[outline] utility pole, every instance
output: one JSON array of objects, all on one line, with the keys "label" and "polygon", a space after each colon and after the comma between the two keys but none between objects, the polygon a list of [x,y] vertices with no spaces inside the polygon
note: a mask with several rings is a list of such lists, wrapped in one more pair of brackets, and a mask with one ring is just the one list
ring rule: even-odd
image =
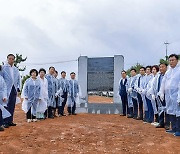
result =
[{"label": "utility pole", "polygon": [[171,43],[168,43],[167,41],[165,42],[164,43],[166,47],[166,60],[168,60],[168,45]]}]

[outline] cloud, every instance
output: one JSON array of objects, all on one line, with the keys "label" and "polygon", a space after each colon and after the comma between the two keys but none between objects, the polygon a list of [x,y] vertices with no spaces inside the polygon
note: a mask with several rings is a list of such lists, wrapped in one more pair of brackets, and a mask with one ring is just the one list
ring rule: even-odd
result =
[{"label": "cloud", "polygon": [[[179,32],[180,21],[179,17],[180,11],[178,7],[180,3],[178,0],[171,1],[169,0],[153,0],[149,1],[139,0],[60,0],[33,0],[29,1],[19,0],[0,0],[1,3],[0,8],[0,48],[1,54],[0,61],[3,61],[8,53],[13,51],[14,53],[19,52],[28,57],[28,63],[41,62],[62,61],[66,60],[77,59],[79,55],[86,55],[90,57],[101,56],[112,56],[116,54],[122,54],[125,58],[125,67],[126,69],[137,62],[142,63],[146,65],[158,63],[160,58],[162,58],[165,54],[165,47],[162,43],[167,40],[173,43],[169,47],[169,53],[179,53],[180,31]],[[72,70],[77,70],[77,65],[73,63],[58,64],[57,66],[59,70],[66,69],[70,72]],[[27,69],[31,69],[29,65]]]}]

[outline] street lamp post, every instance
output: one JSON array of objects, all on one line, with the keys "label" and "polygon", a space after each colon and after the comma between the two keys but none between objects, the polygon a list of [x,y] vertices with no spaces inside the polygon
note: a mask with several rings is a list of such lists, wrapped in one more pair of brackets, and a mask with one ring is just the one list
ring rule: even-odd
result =
[{"label": "street lamp post", "polygon": [[165,42],[164,43],[166,47],[166,60],[168,60],[168,45],[171,43],[168,43],[167,41]]}]

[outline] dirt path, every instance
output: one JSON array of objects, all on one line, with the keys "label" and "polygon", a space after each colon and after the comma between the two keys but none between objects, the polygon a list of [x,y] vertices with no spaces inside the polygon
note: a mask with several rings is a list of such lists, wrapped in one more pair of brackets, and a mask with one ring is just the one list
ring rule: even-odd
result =
[{"label": "dirt path", "polygon": [[164,129],[156,129],[149,124],[143,124],[142,122],[131,119],[124,118],[117,115],[100,115],[84,114],[80,114],[76,116],[71,116],[59,118],[51,119],[35,123],[31,123],[29,124],[25,122],[25,114],[20,110],[20,106],[17,106],[16,112],[15,121],[18,125],[17,127],[9,128],[4,132],[0,133],[0,153],[31,153],[36,154],[40,153],[44,154],[53,153],[72,153],[74,154],[87,153],[91,154],[96,153],[100,154],[103,153],[115,153],[120,154],[133,153],[140,153],[144,154],[148,153],[152,154],[157,153],[161,154],[172,153],[176,154],[180,153],[180,138],[176,138],[171,135],[165,133]]}]

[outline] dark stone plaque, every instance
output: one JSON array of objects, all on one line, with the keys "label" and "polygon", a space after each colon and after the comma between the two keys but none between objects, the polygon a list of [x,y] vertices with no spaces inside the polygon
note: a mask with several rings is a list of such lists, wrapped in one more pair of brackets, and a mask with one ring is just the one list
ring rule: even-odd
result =
[{"label": "dark stone plaque", "polygon": [[[104,97],[111,97],[112,100],[113,94],[114,76],[114,58],[112,57],[105,57],[103,58],[88,58],[87,67],[87,73],[88,91],[88,95],[97,96],[101,96],[102,98],[102,103],[106,98]],[[111,102],[110,100],[109,104]],[[109,100],[108,98],[107,100]]]}]

